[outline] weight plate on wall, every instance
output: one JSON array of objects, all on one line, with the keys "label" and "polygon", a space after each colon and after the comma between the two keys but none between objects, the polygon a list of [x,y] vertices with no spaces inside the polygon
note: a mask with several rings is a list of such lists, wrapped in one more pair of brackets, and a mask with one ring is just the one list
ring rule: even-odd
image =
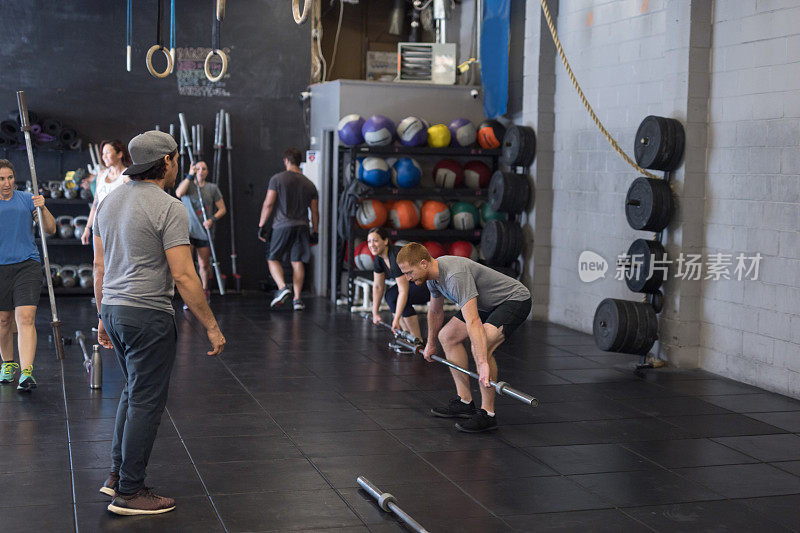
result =
[{"label": "weight plate on wall", "polygon": [[675,170],[680,164],[683,154],[685,143],[685,132],[681,123],[674,119],[650,115],[644,118],[637,131],[635,140],[634,153],[637,162],[641,167],[649,169],[667,171]]},{"label": "weight plate on wall", "polygon": [[666,180],[640,177],[632,182],[626,197],[625,212],[629,225],[636,230],[657,232],[663,230],[669,223],[674,210],[674,205],[670,187]]},{"label": "weight plate on wall", "polygon": [[631,262],[629,274],[624,278],[629,289],[634,292],[649,293],[657,291],[664,281],[665,273],[663,269],[652,268],[655,262],[664,260],[666,253],[660,242],[643,239],[637,239],[631,245],[627,253]]},{"label": "weight plate on wall", "polygon": [[493,173],[489,186],[488,201],[490,206],[494,211],[516,214],[525,210],[527,206],[530,195],[530,186],[528,182],[527,176],[498,170]]},{"label": "weight plate on wall", "polygon": [[646,355],[657,339],[658,329],[658,324],[655,312],[649,304],[608,298],[603,300],[596,310],[593,323],[593,333],[596,344],[601,350],[640,355]]},{"label": "weight plate on wall", "polygon": [[526,126],[518,126],[514,125],[508,129],[503,140],[501,160],[506,164],[510,166],[529,166],[533,163],[535,156],[536,140],[534,130]]}]

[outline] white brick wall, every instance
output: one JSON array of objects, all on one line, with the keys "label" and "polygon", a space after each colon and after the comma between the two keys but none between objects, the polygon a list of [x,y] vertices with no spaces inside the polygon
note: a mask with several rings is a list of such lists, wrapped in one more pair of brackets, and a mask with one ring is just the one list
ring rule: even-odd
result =
[{"label": "white brick wall", "polygon": [[[800,392],[800,245],[800,177],[800,28],[800,9],[794,1],[743,0],[715,3],[711,81],[706,222],[706,251],[719,250],[728,253],[760,253],[764,256],[758,281],[743,281],[743,301],[731,307],[729,291],[709,281],[704,286],[702,308],[701,362],[720,373],[776,391],[797,396]],[[741,333],[741,350],[733,349],[711,333],[719,326],[733,327]]]},{"label": "white brick wall", "polygon": [[[687,151],[683,166],[673,175],[678,209],[667,234],[667,251],[673,257],[680,253],[762,254],[759,280],[698,281],[668,280],[665,312],[661,314],[659,354],[678,366],[696,366],[772,390],[800,397],[800,128],[800,6],[796,0],[729,0],[710,3],[704,0],[634,2],[627,0],[550,0],[564,49],[584,92],[602,121],[624,150],[630,151],[638,123],[648,114],[676,117],[686,125]],[[614,259],[633,239],[649,235],[629,229],[624,216],[623,197],[635,174],[611,149],[583,108],[553,48],[537,0],[527,0],[522,122],[536,127],[540,144],[534,173],[536,204],[528,219],[535,244],[526,268],[536,296],[535,316],[590,332],[595,305],[605,296],[639,299],[614,278]],[[585,248],[601,253],[611,264],[605,279],[583,285],[577,277],[577,257]]]}]

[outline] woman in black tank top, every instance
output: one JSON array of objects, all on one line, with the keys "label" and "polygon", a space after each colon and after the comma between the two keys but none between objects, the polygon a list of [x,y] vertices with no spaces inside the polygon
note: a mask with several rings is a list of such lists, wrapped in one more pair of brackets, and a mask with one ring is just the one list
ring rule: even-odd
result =
[{"label": "woman in black tank top", "polygon": [[[430,295],[425,285],[419,286],[409,283],[397,264],[396,257],[400,247],[389,245],[388,234],[384,228],[373,228],[368,235],[367,242],[370,250],[374,257],[373,309],[372,314],[374,323],[380,322],[381,318],[379,312],[381,301],[385,293],[387,303],[393,314],[392,328],[409,332],[418,338],[422,338],[418,317],[412,305],[422,305],[429,301]],[[386,277],[395,279],[396,285],[386,289]]]}]

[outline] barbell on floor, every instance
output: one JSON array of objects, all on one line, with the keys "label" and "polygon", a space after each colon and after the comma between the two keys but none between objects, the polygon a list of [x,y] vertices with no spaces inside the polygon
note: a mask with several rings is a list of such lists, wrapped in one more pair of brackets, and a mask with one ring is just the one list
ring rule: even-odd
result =
[{"label": "barbell on floor", "polygon": [[[379,320],[378,325],[388,329],[394,333],[396,343],[401,346],[410,350],[415,354],[423,356],[422,340],[415,337],[409,332],[401,331],[393,331],[391,325]],[[500,396],[508,396],[527,404],[532,407],[538,407],[539,403],[535,397],[511,387],[504,381],[495,382],[490,380],[489,383]],[[437,355],[431,357],[434,361],[438,362],[478,380],[479,378],[478,374]],[[371,317],[367,314],[362,314],[364,318],[371,321]]]},{"label": "barbell on floor", "polygon": [[416,533],[428,533],[428,530],[426,529],[398,506],[395,497],[389,493],[382,492],[368,480],[362,476],[358,476],[357,481],[361,488],[367,492],[372,498],[376,500],[380,508],[386,512],[392,512]]}]

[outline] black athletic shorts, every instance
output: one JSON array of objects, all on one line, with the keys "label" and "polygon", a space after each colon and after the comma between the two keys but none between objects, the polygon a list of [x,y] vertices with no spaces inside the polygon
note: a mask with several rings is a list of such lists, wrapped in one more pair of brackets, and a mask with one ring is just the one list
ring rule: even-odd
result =
[{"label": "black athletic shorts", "polygon": [[[482,322],[491,324],[498,328],[503,327],[503,332],[505,339],[508,339],[511,335],[527,318],[530,313],[532,306],[532,299],[530,298],[524,301],[516,301],[510,300],[503,303],[491,310],[487,311],[479,311],[479,315]],[[454,317],[465,323],[461,310]]]},{"label": "black athletic shorts", "polygon": [[205,248],[210,246],[209,241],[204,239],[196,239],[191,237],[189,238],[190,242],[190,245],[196,248]]},{"label": "black athletic shorts", "polygon": [[32,258],[22,262],[5,265],[0,265],[0,311],[13,311],[16,307],[27,306],[37,306],[40,298],[43,279],[43,272],[41,263]]},{"label": "black athletic shorts", "polygon": [[270,246],[267,257],[270,260],[298,262],[309,263],[311,256],[310,231],[308,225],[298,225],[278,228],[273,228],[270,242]]}]

